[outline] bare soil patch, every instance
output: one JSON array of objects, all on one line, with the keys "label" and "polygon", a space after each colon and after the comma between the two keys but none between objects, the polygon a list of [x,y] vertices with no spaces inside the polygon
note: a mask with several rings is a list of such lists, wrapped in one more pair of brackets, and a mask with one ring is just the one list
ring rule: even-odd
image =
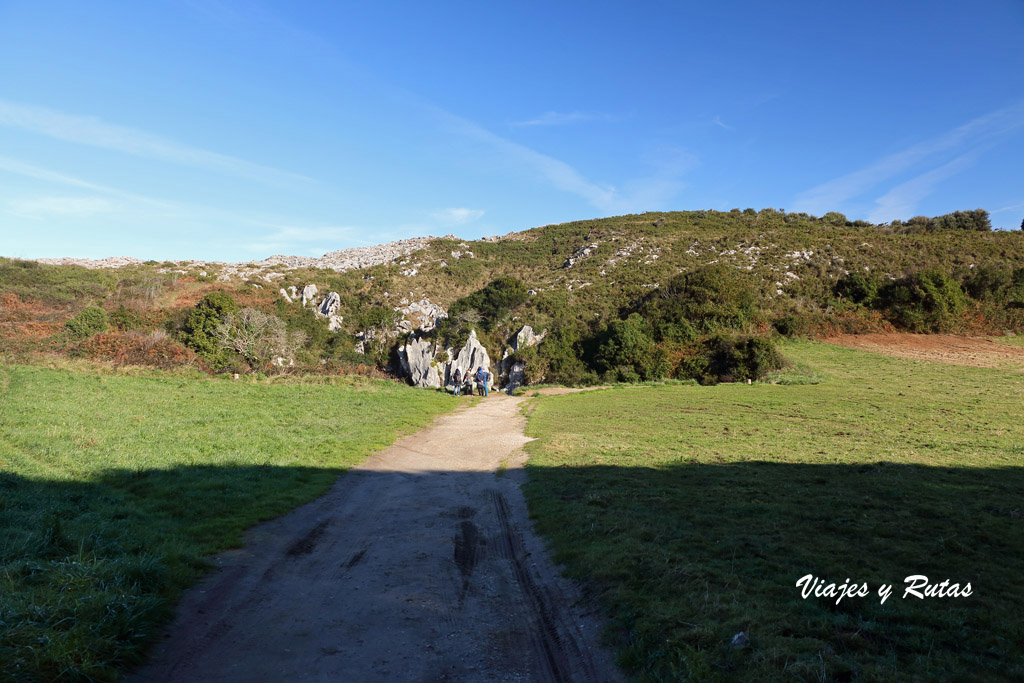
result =
[{"label": "bare soil patch", "polygon": [[576,586],[559,575],[532,529],[519,485],[525,476],[523,398],[495,396],[438,419],[432,426],[393,445],[343,476],[327,496],[250,531],[245,547],[217,557],[218,570],[185,596],[176,622],[153,651],[150,663],[128,680],[140,681],[245,681],[270,680],[377,681],[621,681],[610,655],[596,645],[601,628],[596,606],[583,599]]},{"label": "bare soil patch", "polygon": [[1014,369],[1024,370],[1024,348],[989,338],[953,335],[896,333],[874,333],[860,335],[846,334],[830,336],[825,341],[846,347],[871,351],[897,357],[979,367]]}]

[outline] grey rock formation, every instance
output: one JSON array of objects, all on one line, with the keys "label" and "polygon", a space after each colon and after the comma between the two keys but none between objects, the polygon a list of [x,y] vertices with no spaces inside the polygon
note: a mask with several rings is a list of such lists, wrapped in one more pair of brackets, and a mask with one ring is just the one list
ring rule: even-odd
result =
[{"label": "grey rock formation", "polygon": [[572,267],[579,261],[589,256],[592,252],[594,250],[598,248],[598,243],[592,243],[591,244],[579,247],[573,253],[563,264],[562,268],[567,269]]},{"label": "grey rock formation", "polygon": [[280,296],[285,299],[288,303],[293,303],[293,299],[289,296],[288,292],[283,288],[282,287],[279,291]]},{"label": "grey rock formation", "polygon": [[[454,360],[446,364],[444,378],[445,387],[450,390],[454,389],[452,378],[457,367],[464,377],[468,371],[472,376],[480,366],[489,373],[491,369],[491,362],[487,351],[478,339],[475,330],[472,330],[466,343],[455,356]],[[495,389],[499,379],[494,378]]]},{"label": "grey rock formation", "polygon": [[524,348],[537,345],[543,340],[546,335],[546,330],[538,335],[534,331],[532,327],[528,325],[524,325],[511,341],[511,346],[514,352]]},{"label": "grey rock formation", "polygon": [[[338,315],[341,303],[339,294],[331,291],[328,295],[314,311],[317,316],[327,318],[328,320],[328,329],[333,332],[340,330],[343,322],[343,316]],[[304,288],[303,295],[305,297],[306,290]]]},{"label": "grey rock formation", "polygon": [[301,302],[304,307],[308,304],[313,306],[315,303],[315,298],[318,292],[317,286],[313,284],[309,284],[302,288],[301,297]]},{"label": "grey rock formation", "polygon": [[510,346],[506,348],[502,359],[498,365],[499,375],[503,380],[504,390],[510,394],[517,388],[525,383],[525,363],[519,362],[513,362],[512,354],[526,348],[540,344],[546,335],[546,330],[540,334],[536,334],[531,326],[525,325],[509,340]]},{"label": "grey rock formation", "polygon": [[407,342],[399,348],[398,354],[404,374],[409,377],[412,384],[417,387],[436,388],[441,387],[441,377],[437,366],[433,360],[436,353],[436,345],[428,340],[411,336]]}]

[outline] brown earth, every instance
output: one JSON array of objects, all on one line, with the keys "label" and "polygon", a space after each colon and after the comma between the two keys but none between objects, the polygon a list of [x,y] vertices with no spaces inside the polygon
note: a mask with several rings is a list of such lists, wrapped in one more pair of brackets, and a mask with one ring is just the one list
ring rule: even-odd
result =
[{"label": "brown earth", "polygon": [[903,358],[934,361],[960,365],[1024,370],[1024,348],[988,338],[953,335],[897,333],[878,334],[846,334],[830,336],[825,341],[851,348],[872,351]]},{"label": "brown earth", "polygon": [[432,426],[391,446],[344,475],[325,497],[250,531],[245,546],[216,558],[217,571],[185,596],[174,624],[152,653],[151,662],[128,679],[135,681],[255,681],[282,680],[367,681],[621,681],[610,655],[596,645],[602,627],[595,606],[582,599],[577,587],[559,575],[532,530],[519,486],[525,475],[523,399],[497,395],[438,419]]}]

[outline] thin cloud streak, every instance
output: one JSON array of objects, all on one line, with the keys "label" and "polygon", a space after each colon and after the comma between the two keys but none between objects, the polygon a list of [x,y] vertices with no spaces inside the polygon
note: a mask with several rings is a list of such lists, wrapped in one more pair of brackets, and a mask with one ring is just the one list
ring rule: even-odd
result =
[{"label": "thin cloud streak", "polygon": [[63,141],[116,151],[135,156],[211,170],[270,184],[316,182],[305,176],[264,166],[233,157],[189,146],[136,129],[107,123],[97,118],[72,115],[40,107],[0,100],[0,125],[28,131]]},{"label": "thin cloud streak", "polygon": [[914,213],[917,202],[931,194],[938,184],[952,177],[976,163],[981,151],[973,151],[956,158],[952,161],[918,176],[893,188],[875,202],[877,207],[868,215],[868,220],[874,223],[888,222],[896,218],[908,217]]},{"label": "thin cloud streak", "polygon": [[612,185],[601,185],[590,181],[571,165],[496,134],[469,120],[427,104],[428,109],[457,134],[492,148],[505,158],[535,174],[539,175],[557,189],[580,197],[606,214],[623,213],[654,208],[672,198],[683,186],[679,177],[698,163],[694,155],[675,150],[667,157],[654,161],[657,172],[654,176],[628,182],[629,192],[624,194]]},{"label": "thin cloud streak", "polygon": [[941,135],[885,157],[867,167],[840,177],[799,194],[794,203],[797,211],[819,213],[837,209],[844,202],[859,196],[881,183],[936,157],[952,153],[968,144],[977,145],[1006,134],[1024,126],[1024,100],[974,119]]},{"label": "thin cloud streak", "polygon": [[524,121],[514,122],[511,125],[519,127],[542,126],[553,126],[570,124],[591,121],[611,121],[615,119],[611,115],[599,113],[581,112],[577,112],[563,113],[550,111],[534,119]]},{"label": "thin cloud streak", "polygon": [[454,227],[464,225],[478,220],[485,214],[485,210],[480,210],[465,208],[448,208],[439,211],[431,212],[430,216],[446,227]]}]

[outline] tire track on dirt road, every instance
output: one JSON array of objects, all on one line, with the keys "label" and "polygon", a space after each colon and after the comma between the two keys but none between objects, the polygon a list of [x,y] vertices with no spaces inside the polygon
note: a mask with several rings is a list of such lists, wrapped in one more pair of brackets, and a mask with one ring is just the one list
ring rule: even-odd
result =
[{"label": "tire track on dirt road", "polygon": [[128,679],[134,681],[480,681],[621,681],[610,655],[596,644],[602,625],[593,606],[586,606],[575,586],[557,574],[530,525],[521,491],[525,418],[518,411],[523,399],[495,395],[471,407],[461,408],[377,454],[344,475],[326,496],[248,532],[245,546],[216,557],[217,570],[183,597],[175,622],[152,652],[150,661]]}]

